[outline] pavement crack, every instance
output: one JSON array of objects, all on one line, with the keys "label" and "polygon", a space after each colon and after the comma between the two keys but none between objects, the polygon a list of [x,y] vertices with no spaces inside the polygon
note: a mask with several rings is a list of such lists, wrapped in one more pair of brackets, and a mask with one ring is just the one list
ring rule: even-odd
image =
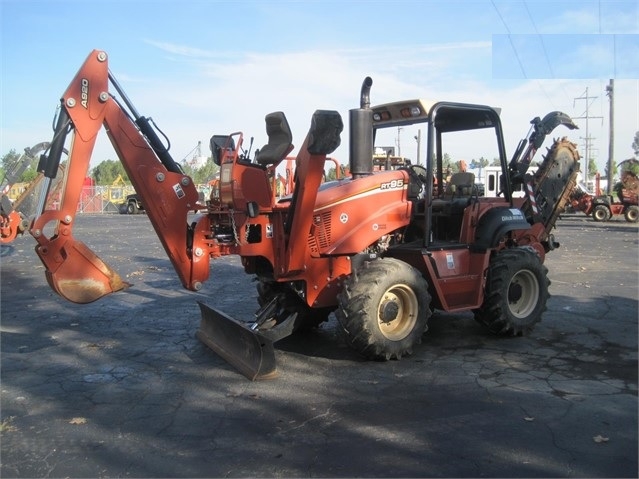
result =
[{"label": "pavement crack", "polygon": [[327,417],[331,414],[331,411],[335,403],[331,403],[325,412],[316,415],[310,418],[295,426],[284,429],[277,432],[280,434],[286,434],[292,431],[303,428],[308,424],[316,420]]}]

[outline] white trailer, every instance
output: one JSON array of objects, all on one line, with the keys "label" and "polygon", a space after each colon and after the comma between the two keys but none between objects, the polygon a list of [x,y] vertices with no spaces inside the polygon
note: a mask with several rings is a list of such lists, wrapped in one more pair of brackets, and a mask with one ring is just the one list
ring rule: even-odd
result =
[{"label": "white trailer", "polygon": [[[479,178],[478,182],[484,184],[484,196],[489,197],[497,197],[501,189],[500,187],[502,174],[501,167],[499,166],[489,166],[482,168],[481,173],[478,177]],[[513,197],[524,197],[523,185],[520,184],[513,188]],[[532,165],[528,170],[528,174],[533,174],[537,171],[538,167]]]}]

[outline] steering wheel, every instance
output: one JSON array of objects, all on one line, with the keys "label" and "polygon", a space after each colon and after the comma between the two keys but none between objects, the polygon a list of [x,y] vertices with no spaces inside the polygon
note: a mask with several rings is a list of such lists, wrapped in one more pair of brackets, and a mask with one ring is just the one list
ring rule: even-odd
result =
[{"label": "steering wheel", "polygon": [[408,165],[410,166],[400,168],[406,170],[409,174],[410,181],[418,186],[418,192],[416,196],[419,199],[423,199],[425,192],[427,183],[428,175],[428,170],[420,165]]},{"label": "steering wheel", "polygon": [[410,165],[409,167],[409,171],[411,171],[422,183],[427,184],[428,172],[426,168],[420,165]]}]

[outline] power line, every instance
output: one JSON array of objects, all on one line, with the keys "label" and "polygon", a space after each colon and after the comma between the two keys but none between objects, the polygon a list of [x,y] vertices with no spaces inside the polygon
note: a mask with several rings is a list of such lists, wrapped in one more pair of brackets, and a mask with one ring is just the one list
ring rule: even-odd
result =
[{"label": "power line", "polygon": [[516,48],[514,44],[510,30],[507,24],[498,9],[494,1],[495,0],[490,1],[503,24],[505,28],[509,35],[507,35],[517,61],[519,65],[523,75],[525,79],[528,79],[522,62],[519,56]]},{"label": "power line", "polygon": [[[539,39],[544,55],[545,59],[550,71],[552,80],[556,78],[555,75],[554,70],[551,63],[543,36],[539,31],[532,15],[526,1],[524,0],[524,6],[526,10],[527,14],[535,32]],[[566,90],[564,85],[560,82],[560,87],[567,99],[571,98],[570,97]],[[542,87],[542,91],[551,104],[555,104],[554,103]]]},{"label": "power line", "polygon": [[598,25],[599,29],[598,33],[600,34],[602,33],[601,22],[601,0],[598,0]]},{"label": "power line", "polygon": [[[513,40],[511,32],[504,18],[501,14],[494,1],[495,0],[491,0],[491,3],[505,28],[508,33],[508,38],[512,48],[513,52],[525,79],[528,79],[527,75],[517,49]],[[532,25],[540,40],[544,54],[553,78],[554,78],[554,72],[552,68],[542,36],[539,34],[538,30],[526,3],[524,2],[525,7]],[[554,107],[555,103],[544,88],[542,84],[539,80],[534,80],[537,86],[548,101]],[[562,89],[567,98],[569,97],[562,84]]]},{"label": "power line", "polygon": [[530,20],[532,24],[536,34],[540,41],[545,58],[551,74],[551,76],[554,80],[555,75],[549,58],[543,38],[540,34],[533,19],[530,11],[527,5],[526,1],[524,1],[524,6]]}]

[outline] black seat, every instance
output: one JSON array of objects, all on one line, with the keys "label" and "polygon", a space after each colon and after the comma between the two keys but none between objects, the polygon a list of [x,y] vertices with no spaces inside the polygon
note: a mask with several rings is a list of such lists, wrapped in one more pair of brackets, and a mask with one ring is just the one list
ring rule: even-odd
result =
[{"label": "black seat", "polygon": [[448,184],[443,199],[433,199],[431,204],[432,208],[433,224],[436,239],[448,241],[459,241],[464,211],[469,204],[470,206],[474,185],[474,174],[469,172],[459,172],[452,175],[451,179]]},{"label": "black seat", "polygon": [[210,149],[212,153],[212,157],[215,164],[219,166],[224,158],[224,153],[232,153],[235,149],[235,142],[233,137],[225,135],[213,135],[210,140]]},{"label": "black seat", "polygon": [[451,191],[451,197],[455,198],[472,196],[473,192],[475,176],[472,172],[459,172],[453,174],[450,181],[449,187]]},{"label": "black seat", "polygon": [[273,112],[265,116],[266,130],[268,137],[268,143],[261,148],[257,154],[255,160],[258,164],[265,166],[278,163],[284,159],[293,149],[292,136],[288,122],[283,112]]}]

